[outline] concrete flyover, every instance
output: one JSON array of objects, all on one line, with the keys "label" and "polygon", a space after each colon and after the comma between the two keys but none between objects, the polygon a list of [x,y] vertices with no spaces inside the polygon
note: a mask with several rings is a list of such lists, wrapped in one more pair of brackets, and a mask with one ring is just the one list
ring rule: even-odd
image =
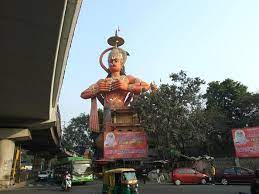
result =
[{"label": "concrete flyover", "polygon": [[69,51],[82,1],[82,0],[5,0],[1,2],[0,11],[0,22],[1,26],[0,35],[0,51],[1,55],[0,74],[0,179],[0,185],[8,185],[15,145],[17,142],[25,148],[35,152],[43,152],[51,154],[55,154],[59,149],[61,132],[60,119],[60,115],[58,109],[58,101],[66,66]]}]

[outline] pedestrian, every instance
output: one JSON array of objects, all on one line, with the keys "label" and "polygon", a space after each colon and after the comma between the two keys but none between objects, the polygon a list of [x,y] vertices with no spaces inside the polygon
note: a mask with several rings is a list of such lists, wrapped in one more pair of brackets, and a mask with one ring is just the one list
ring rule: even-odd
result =
[{"label": "pedestrian", "polygon": [[215,185],[215,180],[216,170],[214,164],[211,164],[211,181],[212,185]]},{"label": "pedestrian", "polygon": [[161,180],[160,177],[161,179],[160,175],[161,177],[160,173],[160,169],[158,167],[156,171],[157,175],[157,183],[161,184],[159,183],[161,183]]},{"label": "pedestrian", "polygon": [[147,175],[148,177],[147,170],[145,167],[142,171],[142,177],[144,185],[146,183]]}]

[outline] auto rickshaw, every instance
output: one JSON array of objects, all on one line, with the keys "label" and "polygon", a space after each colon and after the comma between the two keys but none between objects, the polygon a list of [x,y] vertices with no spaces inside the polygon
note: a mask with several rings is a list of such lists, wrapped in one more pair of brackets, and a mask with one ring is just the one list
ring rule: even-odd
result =
[{"label": "auto rickshaw", "polygon": [[136,176],[135,169],[131,168],[116,168],[118,169],[114,169],[106,171],[105,172],[103,178],[103,188],[102,193],[105,194],[139,194],[138,189],[138,182]]}]

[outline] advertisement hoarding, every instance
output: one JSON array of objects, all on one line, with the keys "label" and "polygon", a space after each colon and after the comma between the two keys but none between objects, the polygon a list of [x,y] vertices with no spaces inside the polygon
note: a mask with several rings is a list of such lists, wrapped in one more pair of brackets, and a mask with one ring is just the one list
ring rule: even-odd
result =
[{"label": "advertisement hoarding", "polygon": [[146,158],[147,156],[147,137],[145,132],[140,132],[124,131],[126,132],[120,131],[114,131],[110,132],[104,132],[104,159],[129,159]]},{"label": "advertisement hoarding", "polygon": [[254,127],[252,128],[247,128],[237,129],[233,129],[232,132],[233,140],[236,152],[236,157],[242,157],[240,158],[249,157],[259,157],[259,127]]}]

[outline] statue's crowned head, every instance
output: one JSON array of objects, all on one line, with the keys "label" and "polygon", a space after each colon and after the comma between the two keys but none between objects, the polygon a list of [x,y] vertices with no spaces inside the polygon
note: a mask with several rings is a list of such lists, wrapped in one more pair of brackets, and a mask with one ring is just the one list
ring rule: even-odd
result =
[{"label": "statue's crowned head", "polygon": [[124,65],[127,59],[127,57],[128,53],[122,49],[117,47],[113,47],[115,48],[112,48],[108,56],[109,72],[107,73],[109,73],[108,77],[110,77],[112,72],[120,72],[121,75],[125,75],[125,67]]},{"label": "statue's crowned head", "polygon": [[[124,39],[118,36],[117,33],[117,29],[114,36],[111,37],[107,40],[108,44],[113,47],[111,47],[104,50],[100,56],[99,61],[102,68],[108,73],[108,77],[110,77],[112,73],[116,72],[120,72],[120,75],[125,75],[125,65],[127,58],[128,55],[129,57],[129,53],[126,51],[118,47],[124,44]],[[109,68],[108,68],[103,64],[102,59],[105,53],[109,52],[107,51],[110,51],[108,55],[108,60]]]},{"label": "statue's crowned head", "polygon": [[114,47],[110,52],[108,56],[108,63],[111,64],[113,60],[118,60],[120,61],[122,66],[126,63],[128,53],[122,49],[117,47]]}]

